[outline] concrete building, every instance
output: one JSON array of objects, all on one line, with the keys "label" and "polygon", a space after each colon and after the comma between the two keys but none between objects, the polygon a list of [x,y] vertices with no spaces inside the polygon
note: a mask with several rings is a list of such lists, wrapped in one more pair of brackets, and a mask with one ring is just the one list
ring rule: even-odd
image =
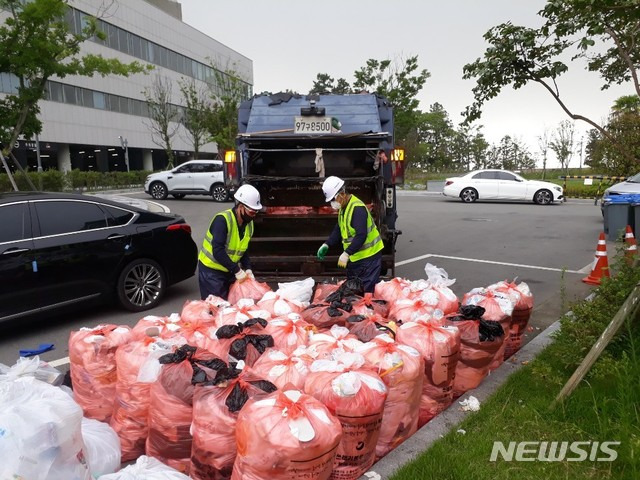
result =
[{"label": "concrete building", "polygon": [[[247,98],[252,95],[253,65],[251,60],[183,22],[180,3],[170,0],[71,0],[67,19],[73,30],[81,30],[87,14],[99,18],[99,28],[108,36],[104,42],[98,39],[83,42],[81,53],[93,53],[127,62],[136,60],[153,65],[154,69],[149,74],[137,74],[126,77],[68,77],[49,81],[45,100],[40,102],[43,130],[39,137],[42,166],[66,171],[73,169],[100,171],[126,171],[125,148],[126,144],[130,170],[157,170],[166,167],[167,156],[152,135],[144,92],[160,79],[171,85],[171,102],[179,111],[184,105],[179,86],[179,80],[194,80],[197,88],[210,87],[219,92],[218,78],[224,80],[226,71],[233,70],[240,79]],[[193,145],[184,127],[176,123],[178,130],[172,141],[177,164],[193,157]],[[14,153],[23,166],[33,170],[37,169],[36,142],[20,140]],[[0,73],[0,93],[12,93],[17,87],[16,77],[8,73]],[[218,149],[214,142],[201,147],[201,158],[214,158]]]}]

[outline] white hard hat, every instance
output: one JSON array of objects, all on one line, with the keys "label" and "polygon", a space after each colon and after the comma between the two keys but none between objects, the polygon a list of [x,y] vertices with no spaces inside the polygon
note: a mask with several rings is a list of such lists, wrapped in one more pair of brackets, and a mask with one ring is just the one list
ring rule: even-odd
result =
[{"label": "white hard hat", "polygon": [[323,194],[324,192],[326,202],[332,201],[342,188],[344,185],[344,181],[338,177],[334,176],[330,176],[325,179],[322,186]]},{"label": "white hard hat", "polygon": [[262,207],[260,199],[260,195],[257,189],[251,185],[246,184],[241,186],[240,186],[234,195],[235,200],[254,210],[261,210]]}]

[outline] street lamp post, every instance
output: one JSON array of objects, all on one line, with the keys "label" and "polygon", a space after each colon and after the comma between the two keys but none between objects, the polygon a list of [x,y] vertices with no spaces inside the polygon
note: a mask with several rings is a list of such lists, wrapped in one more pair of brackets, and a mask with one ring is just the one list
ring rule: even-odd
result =
[{"label": "street lamp post", "polygon": [[130,170],[129,164],[128,145],[128,141],[127,139],[122,137],[123,136],[119,136],[122,148],[125,150],[125,163],[128,173]]}]

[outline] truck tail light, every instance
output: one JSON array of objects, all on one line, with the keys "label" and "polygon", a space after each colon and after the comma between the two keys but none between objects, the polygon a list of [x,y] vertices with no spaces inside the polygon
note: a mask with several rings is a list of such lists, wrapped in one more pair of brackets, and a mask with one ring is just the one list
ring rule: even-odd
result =
[{"label": "truck tail light", "polygon": [[392,182],[397,185],[404,183],[404,170],[405,152],[403,148],[395,148],[391,151],[392,171]]},{"label": "truck tail light", "polygon": [[236,159],[237,159],[236,150],[229,150],[225,151],[224,160],[224,169],[225,185],[237,185],[239,181],[238,176],[238,171]]}]

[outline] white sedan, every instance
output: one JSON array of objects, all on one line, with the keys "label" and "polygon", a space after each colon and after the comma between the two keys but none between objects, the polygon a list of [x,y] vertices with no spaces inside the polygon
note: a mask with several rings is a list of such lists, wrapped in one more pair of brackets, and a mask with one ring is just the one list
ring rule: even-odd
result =
[{"label": "white sedan", "polygon": [[479,199],[488,200],[532,201],[543,206],[563,199],[563,189],[558,185],[548,182],[533,180],[528,180],[511,171],[486,169],[473,171],[459,177],[446,178],[443,192],[445,196],[459,198],[464,202],[471,203]]}]

